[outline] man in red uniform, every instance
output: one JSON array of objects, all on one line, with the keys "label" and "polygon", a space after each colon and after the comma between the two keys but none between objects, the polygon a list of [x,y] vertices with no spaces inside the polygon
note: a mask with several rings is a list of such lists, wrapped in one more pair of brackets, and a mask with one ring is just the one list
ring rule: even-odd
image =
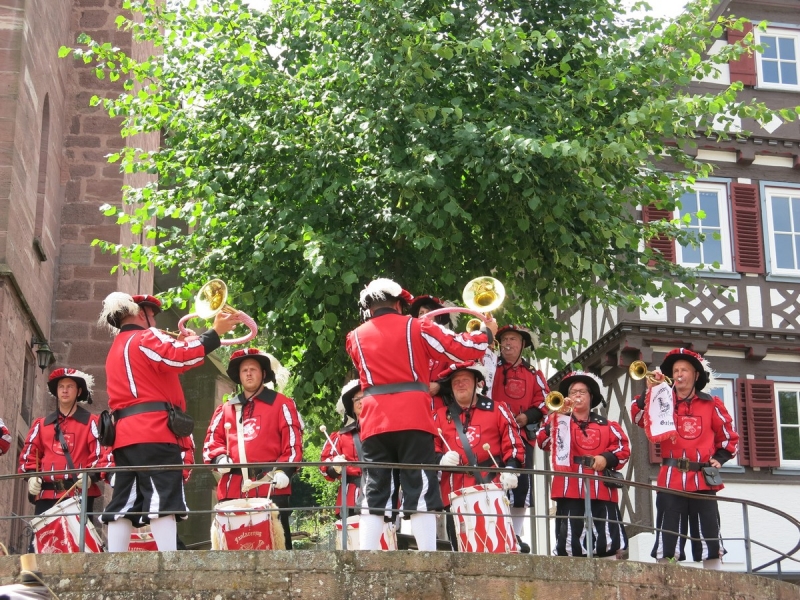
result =
[{"label": "man in red uniform", "polygon": [[[445,303],[435,296],[427,295],[415,296],[409,307],[409,314],[414,318],[420,318],[431,311],[441,309],[445,307]],[[444,370],[451,361],[437,358],[433,358],[429,360],[430,379],[431,407],[433,411],[442,406],[441,399],[439,395],[439,385],[436,379],[439,373]],[[457,320],[457,313],[441,314],[433,318],[433,321],[444,327],[455,328]]]},{"label": "man in red uniform", "polygon": [[[525,464],[533,468],[533,441],[541,419],[546,412],[545,399],[549,391],[545,378],[541,371],[532,367],[522,356],[523,349],[533,347],[533,334],[525,327],[514,325],[507,325],[498,330],[497,335],[500,351],[493,383],[491,396],[494,400],[507,403],[512,412],[516,421],[526,437]],[[512,492],[513,501],[510,512],[522,554],[530,552],[530,546],[521,540],[523,529],[526,506],[533,506],[531,476],[521,474],[519,484]]]},{"label": "man in red uniform", "polygon": [[[524,466],[525,449],[521,431],[506,405],[478,393],[479,385],[486,380],[484,365],[474,361],[454,364],[439,374],[439,382],[448,400],[445,406],[436,411],[435,419],[441,430],[441,437],[436,437],[436,452],[442,466],[470,465],[494,468],[495,460],[500,467],[517,468]],[[494,476],[486,471],[467,473],[449,473],[443,470],[440,484],[444,506],[449,506],[450,493],[466,487],[493,482],[498,483],[506,490],[516,488],[519,476],[511,472],[503,472]],[[448,515],[447,526],[449,539],[455,552],[458,548],[453,519]],[[488,451],[483,447],[489,445]]]},{"label": "man in red uniform", "polygon": [[[147,465],[183,465],[183,455],[194,446],[189,437],[179,437],[168,427],[168,418],[175,409],[185,411],[186,403],[179,379],[180,374],[203,363],[205,356],[220,346],[220,336],[230,331],[239,321],[239,314],[218,313],[212,328],[199,337],[194,336],[186,341],[178,341],[155,328],[155,317],[161,310],[161,301],[152,296],[114,292],[105,299],[98,323],[117,333],[106,361],[108,403],[116,422],[116,437],[112,446],[115,464],[119,467]],[[185,519],[188,511],[185,500],[181,470],[160,471],[120,471],[116,473],[112,498],[100,520],[108,523],[108,549],[112,552],[127,551],[133,526],[149,523],[159,551],[175,550],[177,539],[176,518]]]},{"label": "man in red uniform", "polygon": [[[631,407],[633,421],[645,430],[650,440],[660,441],[662,461],[657,485],[664,488],[698,493],[713,497],[724,485],[707,482],[703,469],[709,467],[718,468],[737,454],[739,436],[721,398],[701,392],[713,376],[709,365],[700,354],[681,348],[668,352],[652,382],[648,377],[646,394],[635,399]],[[703,538],[691,542],[694,562],[702,560],[704,568],[721,569],[721,557],[726,553],[719,538],[719,514],[716,501],[691,499],[664,492],[657,492],[656,542],[650,555],[660,561],[685,560],[685,544],[687,531],[694,538]],[[671,391],[664,381],[664,376],[671,378],[673,383]]]},{"label": "man in red uniform", "polygon": [[[289,528],[291,479],[297,468],[289,464],[302,462],[302,437],[303,423],[298,414],[294,401],[274,389],[282,390],[290,375],[276,358],[256,347],[233,352],[227,370],[229,378],[242,387],[242,392],[217,408],[211,418],[204,444],[203,459],[206,464],[217,464],[221,477],[217,489],[217,499],[222,501],[247,497],[267,497],[269,489],[265,482],[272,486],[271,499],[281,510],[279,514],[283,529],[286,550],[292,549],[291,533]],[[232,467],[236,463],[254,463],[276,462],[289,463],[284,467],[263,474],[260,470]]]},{"label": "man in red uniform", "polygon": [[[492,339],[497,326],[493,320],[479,332],[458,335],[427,319],[414,319],[401,313],[413,298],[399,284],[387,279],[376,279],[361,292],[360,306],[370,314],[370,319],[347,335],[347,350],[359,372],[364,397],[361,418],[361,436],[365,461],[391,463],[433,464],[436,459],[434,440],[437,430],[430,407],[430,377],[429,362],[431,358],[458,361],[482,358]],[[411,527],[419,550],[436,550],[436,516],[426,511],[439,511],[442,507],[436,472],[402,469],[399,476],[403,495],[403,511],[411,515]],[[392,469],[366,469],[365,496],[359,530],[361,550],[378,549],[384,518],[391,519]]]},{"label": "man in red uniform", "polygon": [[[38,473],[28,479],[29,498],[34,504],[34,514],[41,514],[52,507],[73,485],[78,483],[69,496],[79,496],[84,483],[83,472],[76,478],[70,475],[46,475],[47,471],[54,471],[95,467],[101,462],[101,446],[98,439],[98,417],[89,412],[78,403],[91,403],[91,392],[94,381],[92,376],[78,370],[69,368],[61,368],[53,371],[48,378],[48,389],[57,400],[57,410],[46,417],[35,420],[28,434],[19,459],[19,473]],[[95,498],[101,495],[96,476],[92,476],[88,493],[88,510],[92,513]]]},{"label": "man in red uniform", "polygon": [[602,381],[592,373],[577,371],[567,374],[559,385],[559,392],[573,401],[571,414],[551,413],[537,433],[537,442],[540,448],[551,453],[551,465],[555,473],[552,480],[551,496],[556,502],[556,556],[587,556],[585,525],[585,499],[588,487],[593,519],[593,556],[618,559],[627,547],[627,536],[621,521],[617,489],[597,480],[587,481],[577,477],[567,477],[558,473],[576,473],[602,476],[606,470],[617,471],[622,469],[630,456],[629,441],[620,425],[590,411],[605,402],[602,390]]},{"label": "man in red uniform", "polygon": [[7,427],[2,419],[0,419],[0,456],[6,454],[11,447],[12,437]]}]

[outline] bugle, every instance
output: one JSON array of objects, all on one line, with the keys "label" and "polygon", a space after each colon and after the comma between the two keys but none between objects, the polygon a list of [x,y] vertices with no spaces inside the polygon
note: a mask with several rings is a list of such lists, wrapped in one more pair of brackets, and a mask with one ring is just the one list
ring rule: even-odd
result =
[{"label": "bugle", "polygon": [[191,335],[190,331],[185,328],[184,324],[192,318],[213,319],[219,312],[234,313],[239,312],[241,322],[250,329],[249,333],[241,338],[220,340],[222,345],[231,345],[247,343],[258,334],[258,326],[250,316],[235,309],[227,303],[228,297],[228,287],[222,280],[213,279],[202,286],[195,299],[195,312],[181,318],[178,324],[178,328],[183,335]]},{"label": "bugle", "polygon": [[469,281],[462,292],[462,298],[466,307],[446,307],[428,312],[421,318],[432,318],[442,314],[457,312],[472,315],[477,318],[470,320],[467,326],[467,331],[474,331],[480,328],[480,323],[489,321],[488,314],[499,307],[505,299],[505,290],[503,284],[498,280],[489,276],[482,276]]},{"label": "bugle", "polygon": [[573,400],[569,397],[564,397],[559,391],[550,391],[545,398],[545,403],[550,413],[571,414],[572,412],[572,408]]},{"label": "bugle", "polygon": [[[661,383],[656,378],[656,373],[653,371],[648,371],[646,363],[640,360],[633,361],[629,368],[629,375],[632,379],[637,380],[646,379],[652,383]],[[662,374],[664,383],[665,381],[670,387],[673,382],[670,378]]]}]

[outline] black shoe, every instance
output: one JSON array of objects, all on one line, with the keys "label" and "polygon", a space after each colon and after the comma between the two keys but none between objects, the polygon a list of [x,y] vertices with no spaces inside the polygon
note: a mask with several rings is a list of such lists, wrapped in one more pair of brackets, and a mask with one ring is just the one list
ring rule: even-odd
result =
[{"label": "black shoe", "polygon": [[526,543],[522,541],[519,535],[517,535],[516,538],[518,542],[519,548],[520,553],[526,554],[530,553],[530,546]]}]

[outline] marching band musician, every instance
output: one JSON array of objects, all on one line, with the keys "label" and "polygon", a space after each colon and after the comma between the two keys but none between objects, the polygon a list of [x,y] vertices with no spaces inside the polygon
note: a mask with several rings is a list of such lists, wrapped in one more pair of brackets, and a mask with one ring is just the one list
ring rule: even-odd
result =
[{"label": "marching band musician", "polygon": [[[89,412],[79,404],[91,403],[94,377],[73,368],[60,368],[53,371],[48,378],[48,389],[57,401],[57,409],[46,417],[35,420],[28,434],[19,459],[19,473],[39,473],[28,478],[28,492],[30,501],[34,504],[34,514],[39,515],[48,510],[76,483],[69,496],[79,496],[85,483],[83,472],[75,478],[70,475],[45,475],[50,471],[95,467],[102,463],[101,446],[99,442],[98,417]],[[95,498],[102,495],[96,481],[100,478],[92,475],[88,492],[88,511],[92,513]]]},{"label": "marching band musician", "polygon": [[[540,370],[534,369],[522,355],[524,348],[533,348],[533,335],[530,330],[524,327],[511,324],[498,329],[497,336],[500,352],[492,388],[492,398],[507,404],[511,410],[517,423],[526,437],[525,464],[533,468],[533,445],[535,433],[542,418],[546,413],[545,398],[549,391],[544,375]],[[523,532],[526,504],[533,506],[531,475],[521,474],[519,484],[512,492],[511,516],[522,554],[529,553],[531,547],[520,538]]]},{"label": "marching band musician", "polygon": [[[524,466],[525,449],[520,430],[507,406],[478,392],[479,386],[486,378],[484,366],[476,361],[452,364],[439,374],[439,382],[449,401],[445,406],[436,411],[435,420],[441,431],[441,437],[436,437],[436,450],[440,465],[445,469],[449,466],[470,465],[485,467],[494,467],[492,456],[500,467],[519,468]],[[519,476],[511,472],[503,472],[493,478],[488,472],[462,473],[448,472],[444,469],[440,483],[444,505],[449,506],[450,493],[460,489],[494,481],[507,490],[516,488]],[[452,549],[457,552],[458,548],[453,518],[448,514],[447,527]],[[486,443],[489,447],[488,451],[483,447]]]},{"label": "marching band musician", "polygon": [[[319,467],[323,474],[330,482],[342,478],[342,465],[337,463],[348,461],[360,462],[362,454],[359,427],[359,419],[362,408],[363,393],[360,387],[360,383],[358,379],[349,381],[343,388],[336,410],[343,415],[344,420],[342,428],[331,435],[322,448],[320,461],[333,463]],[[354,515],[360,513],[360,498],[361,477],[362,473],[360,467],[350,466],[347,469],[347,497],[348,515]],[[336,511],[337,516],[341,516],[342,496],[342,490],[341,485],[337,494]]]},{"label": "marching band musician", "polygon": [[[217,489],[218,502],[247,497],[268,497],[268,486],[258,484],[271,482],[272,492],[270,498],[281,509],[279,515],[283,527],[286,550],[292,549],[291,533],[289,528],[291,479],[297,468],[289,464],[302,462],[302,431],[304,426],[293,400],[280,392],[288,381],[289,373],[275,357],[257,348],[249,348],[233,352],[227,370],[229,378],[242,387],[242,392],[216,408],[209,425],[203,449],[203,459],[206,464],[216,464],[221,477]],[[235,463],[254,463],[277,462],[288,463],[285,467],[266,473],[232,467]]]},{"label": "marching band musician", "polygon": [[[220,336],[232,330],[239,321],[238,313],[229,314],[221,312],[216,315],[212,329],[183,341],[171,337],[155,327],[156,316],[161,312],[161,301],[152,296],[114,292],[105,298],[98,323],[116,334],[106,361],[108,404],[114,415],[116,434],[112,446],[115,464],[120,467],[147,465],[180,465],[193,447],[192,439],[178,435],[170,429],[171,418],[181,422],[186,427],[184,394],[179,379],[180,374],[203,363],[205,356],[220,346]],[[108,551],[113,552],[128,551],[133,525],[149,524],[159,551],[175,550],[177,546],[177,519],[184,520],[187,516],[182,473],[177,470],[158,471],[120,471],[116,473],[113,495],[101,519],[108,524]]]},{"label": "marching band musician", "polygon": [[2,419],[0,419],[0,456],[5,455],[9,450],[11,446],[12,438],[10,432]]},{"label": "marching band musician", "polygon": [[[427,295],[415,296],[409,307],[409,314],[414,318],[420,318],[429,312],[446,307],[445,303],[435,296]],[[451,361],[440,358],[432,358],[429,360],[430,372],[430,391],[432,399],[431,407],[433,411],[442,405],[439,393],[439,385],[436,381],[437,376],[447,365]],[[433,317],[433,321],[444,327],[454,328],[455,324],[451,320],[451,315],[443,314]]]},{"label": "marching band musician", "polygon": [[[656,484],[663,488],[703,494],[713,498],[723,486],[717,469],[737,454],[739,438],[731,417],[720,398],[701,392],[714,375],[705,358],[691,350],[680,348],[668,352],[659,369],[647,378],[647,392],[633,401],[631,412],[634,422],[644,429],[650,441],[661,443],[662,463]],[[687,531],[692,537],[691,545],[694,562],[703,561],[704,568],[721,570],[721,557],[726,553],[719,538],[720,522],[717,502],[683,497],[660,491],[656,494],[656,540],[651,556],[661,562],[686,559],[685,544]],[[665,381],[665,376],[674,380],[671,388]]]},{"label": "marching band musician", "polygon": [[[413,297],[398,284],[390,279],[375,279],[360,293],[360,307],[369,313],[370,319],[347,335],[347,351],[358,370],[364,396],[361,418],[361,436],[365,462],[432,464],[436,459],[434,438],[437,432],[430,406],[430,359],[468,360],[482,358],[492,339],[497,324],[492,320],[478,332],[458,335],[426,319],[417,319],[401,314]],[[426,511],[440,511],[442,507],[436,472],[401,469],[399,477],[403,495],[403,512],[410,514],[411,526],[419,550],[431,551],[436,549],[436,515]],[[366,469],[360,528],[360,549],[379,550],[384,518],[390,505],[393,473],[391,469]]]},{"label": "marching band musician", "polygon": [[600,379],[592,373],[576,371],[566,375],[559,385],[559,391],[573,402],[571,415],[552,411],[537,433],[537,442],[540,448],[551,453],[551,465],[555,473],[551,484],[551,496],[556,502],[556,555],[578,557],[587,555],[585,525],[585,497],[588,489],[594,521],[593,534],[593,556],[619,559],[627,546],[627,539],[618,505],[618,490],[598,480],[586,481],[577,477],[567,477],[558,473],[582,473],[601,476],[607,470],[617,471],[623,468],[630,455],[629,440],[619,424],[590,411],[605,402]]}]

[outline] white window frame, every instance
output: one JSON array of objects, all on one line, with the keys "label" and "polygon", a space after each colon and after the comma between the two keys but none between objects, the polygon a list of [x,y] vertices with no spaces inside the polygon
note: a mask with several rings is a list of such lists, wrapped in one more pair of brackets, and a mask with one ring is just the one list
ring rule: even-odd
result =
[{"label": "white window frame", "polygon": [[[711,263],[704,263],[704,270],[716,272],[734,272],[732,253],[731,226],[727,184],[704,182],[697,182],[691,188],[696,194],[700,192],[717,192],[720,221],[720,241],[722,249],[722,257],[719,268],[714,268]],[[683,260],[683,246],[676,242],[676,262],[681,265],[688,266],[697,266],[701,263],[688,263]],[[680,219],[682,215],[682,207],[675,210],[676,218]],[[688,226],[682,223],[684,227]]]},{"label": "white window frame", "polygon": [[[722,389],[722,394],[716,394],[723,402],[726,409],[733,420],[734,427],[738,433],[740,431],[737,420],[737,413],[735,409],[735,400],[734,393],[735,387],[733,379],[717,377],[712,380],[713,387],[707,386],[703,391],[711,394],[713,390]],[[723,465],[726,467],[739,465],[738,457],[742,451],[742,440],[740,439],[737,455]]]},{"label": "white window frame", "polygon": [[764,81],[763,77],[762,54],[756,52],[757,68],[757,77],[758,87],[764,89],[768,89],[791,90],[795,91],[800,90],[800,31],[792,29],[769,27],[765,32],[754,30],[755,37],[758,44],[762,44],[762,37],[766,36],[773,37],[791,38],[794,40],[795,60],[798,84],[786,84]]},{"label": "white window frame", "polygon": [[[772,275],[800,276],[800,263],[795,269],[779,268],[777,265],[777,254],[775,246],[774,232],[772,226],[773,220],[772,197],[777,196],[787,196],[800,198],[800,189],[793,188],[765,187],[764,189],[765,217],[766,221],[764,231],[767,238],[767,246],[769,251],[768,262],[768,272]],[[792,232],[799,236],[795,243],[800,245],[800,231]]]},{"label": "white window frame", "polygon": [[[794,468],[800,468],[800,460],[788,460],[783,458],[782,427],[780,408],[779,395],[781,391],[795,392],[800,395],[800,384],[796,383],[791,383],[775,382],[774,387],[775,405],[778,434],[778,447],[781,467]],[[798,427],[800,430],[800,423]]]}]

